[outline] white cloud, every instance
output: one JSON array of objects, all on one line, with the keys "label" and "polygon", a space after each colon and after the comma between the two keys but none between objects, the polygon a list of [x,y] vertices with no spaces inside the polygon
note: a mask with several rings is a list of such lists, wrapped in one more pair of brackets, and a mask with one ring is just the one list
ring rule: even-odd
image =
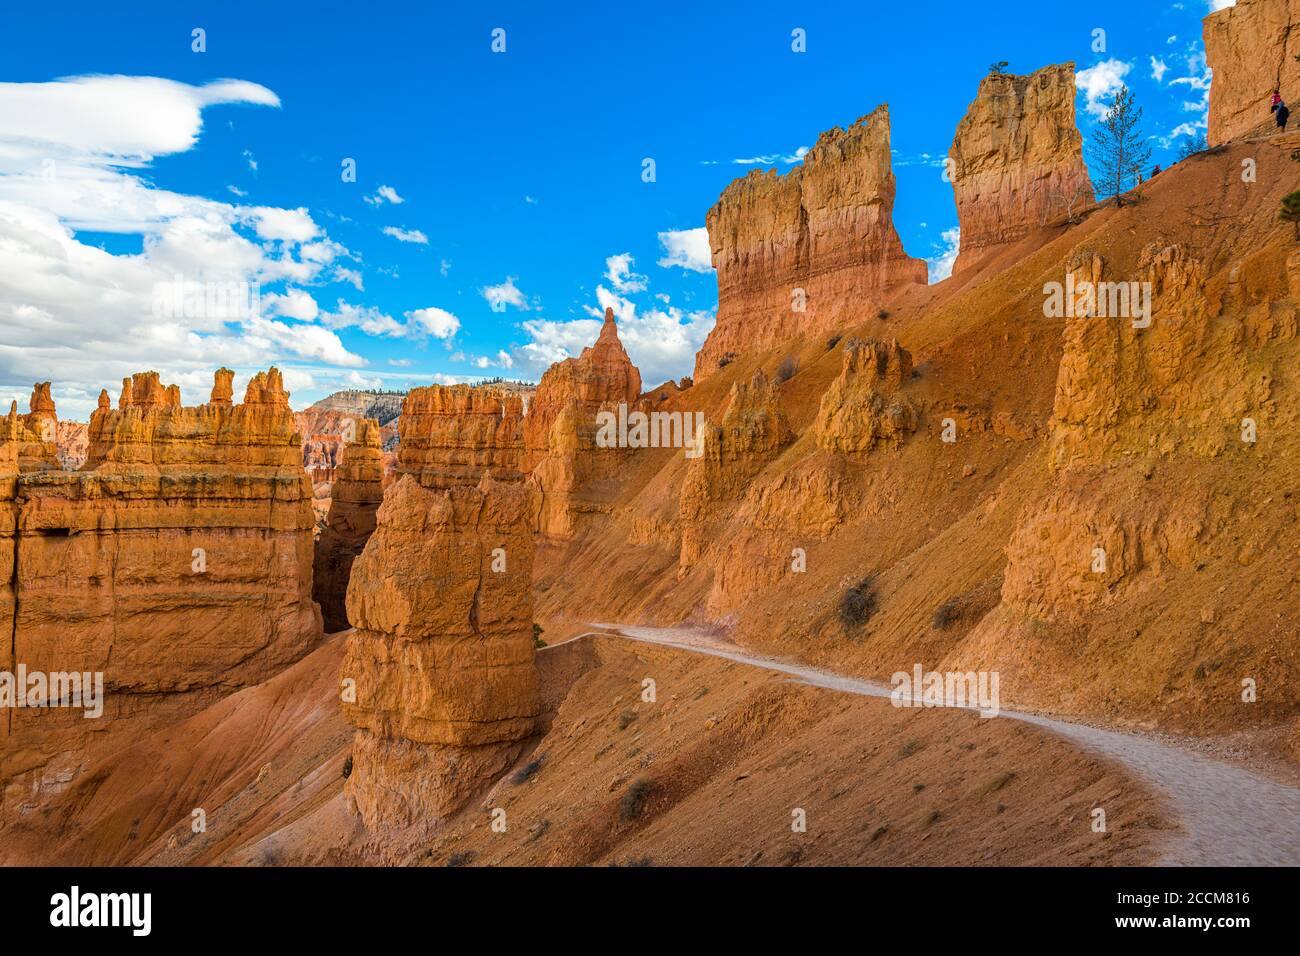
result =
[{"label": "white cloud", "polygon": [[251,150],[245,149],[242,154],[245,159],[246,159],[249,169],[255,173],[258,169],[258,163]]},{"label": "white cloud", "polygon": [[248,196],[247,192],[233,185],[228,185],[227,190],[237,197],[242,198]]},{"label": "white cloud", "polygon": [[530,195],[524,195],[524,203],[534,205],[538,204],[538,200]]},{"label": "white cloud", "polygon": [[[695,355],[714,325],[715,316],[712,311],[686,311],[675,307],[653,308],[641,314],[632,304],[598,288],[598,298],[615,308],[620,338],[634,363],[640,370],[644,384],[649,387],[693,373]],[[601,318],[589,318],[564,321],[526,320],[521,327],[531,340],[515,352],[522,364],[539,374],[553,363],[578,354],[594,342],[601,328]]]},{"label": "white cloud", "polygon": [[927,259],[929,271],[929,283],[933,284],[950,277],[960,249],[960,227],[955,227],[944,231],[940,234],[944,244],[935,256]]},{"label": "white cloud", "polygon": [[428,307],[404,313],[409,326],[439,339],[450,341],[460,328],[460,320],[453,314],[438,307]]},{"label": "white cloud", "polygon": [[339,298],[335,312],[321,312],[318,321],[323,325],[332,329],[357,328],[368,335],[396,337],[406,334],[406,328],[390,316],[373,306],[355,306]]},{"label": "white cloud", "polygon": [[526,298],[522,292],[514,283],[514,277],[508,276],[504,282],[494,286],[489,286],[480,290],[482,295],[488,302],[493,311],[502,312],[509,305],[524,311],[529,310],[529,305]]},{"label": "white cloud", "polygon": [[399,195],[393,187],[386,185],[381,185],[374,196],[363,197],[367,203],[377,206],[381,205],[386,201],[394,205],[404,203],[405,199]]},{"label": "white cloud", "polygon": [[1165,61],[1153,55],[1150,56],[1151,76],[1157,83],[1162,82],[1163,78],[1169,67]]},{"label": "white cloud", "polygon": [[512,368],[514,364],[513,358],[509,353],[504,350],[499,350],[497,354],[497,364],[504,368]]},{"label": "white cloud", "polygon": [[634,264],[634,258],[628,252],[611,256],[606,259],[606,269],[605,276],[618,292],[625,294],[644,291],[648,283],[648,277],[631,271]]},{"label": "white cloud", "polygon": [[1237,0],[1208,0],[1208,7],[1211,12],[1215,12],[1230,7],[1235,6]]},{"label": "white cloud", "polygon": [[441,276],[446,277],[449,273],[451,266],[450,260],[442,259],[440,263],[439,270]]},{"label": "white cloud", "polygon": [[657,263],[661,267],[678,267],[697,272],[709,272],[713,270],[707,228],[703,227],[693,229],[658,232],[658,238],[665,254]]},{"label": "white cloud", "polygon": [[766,154],[750,157],[732,159],[730,163],[744,165],[764,165],[783,164],[788,165],[800,162],[809,151],[809,147],[801,146],[790,154]]},{"label": "white cloud", "polygon": [[1088,68],[1079,71],[1076,75],[1076,88],[1085,95],[1086,103],[1085,109],[1089,114],[1098,119],[1104,118],[1110,107],[1109,100],[1124,87],[1124,77],[1133,69],[1131,64],[1113,58],[1099,62]]},{"label": "white cloud", "polygon": [[286,317],[303,321],[314,321],[319,313],[319,308],[314,298],[308,293],[302,290],[290,288],[283,295],[268,293],[262,297],[263,312],[269,316],[281,315]]},{"label": "white cloud", "polygon": [[[86,418],[101,388],[143,368],[154,368],[202,400],[211,386],[212,368],[222,363],[243,371],[298,360],[356,368],[366,360],[346,349],[333,330],[309,320],[314,299],[300,287],[320,281],[330,262],[350,253],[327,237],[305,209],[234,205],[197,195],[173,192],[133,171],[148,168],[156,157],[192,149],[199,140],[205,107],[231,103],[278,106],[276,94],[257,84],[228,79],[198,87],[155,77],[102,76],[33,84],[0,83],[0,328],[0,390],[29,390],[31,381],[55,377],[55,397],[64,418]],[[155,309],[159,293],[179,278],[186,283],[236,284],[262,290],[263,310],[226,306],[189,314]],[[117,255],[78,239],[81,229],[140,236],[140,251]],[[312,376],[285,365],[286,381],[319,382],[336,375],[325,367]]]},{"label": "white cloud", "polygon": [[382,232],[402,242],[421,244],[428,244],[428,238],[421,230],[406,230],[396,227],[390,226],[383,228]]},{"label": "white cloud", "polygon": [[305,208],[287,209],[262,206],[244,210],[252,219],[256,233],[261,238],[272,241],[287,241],[297,243],[304,243],[316,237],[320,231]]}]

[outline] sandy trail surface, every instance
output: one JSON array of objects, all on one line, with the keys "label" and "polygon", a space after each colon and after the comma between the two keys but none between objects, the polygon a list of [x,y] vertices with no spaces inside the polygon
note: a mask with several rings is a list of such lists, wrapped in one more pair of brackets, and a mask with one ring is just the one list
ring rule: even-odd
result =
[{"label": "sandy trail surface", "polygon": [[[1003,710],[994,719],[1012,719],[1034,724],[1115,761],[1165,793],[1182,827],[1165,848],[1160,863],[1167,865],[1300,865],[1300,790],[1244,769],[1156,740],[1140,733],[1108,730],[1048,717]],[[841,692],[888,698],[891,689],[883,684],[758,654],[695,627],[660,628],[598,623],[590,626],[633,640],[662,645],[785,673],[803,683]]]}]

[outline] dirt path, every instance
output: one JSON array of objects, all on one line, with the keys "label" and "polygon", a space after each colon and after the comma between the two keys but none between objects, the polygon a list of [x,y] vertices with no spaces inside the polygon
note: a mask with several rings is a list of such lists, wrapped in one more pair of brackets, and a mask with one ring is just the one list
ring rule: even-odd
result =
[{"label": "dirt path", "polygon": [[[1300,790],[1232,765],[1192,753],[1136,733],[1106,730],[1046,717],[1003,710],[998,716],[1036,724],[1089,750],[1115,760],[1165,793],[1184,829],[1165,846],[1160,862],[1165,865],[1300,865]],[[635,640],[714,656],[791,675],[800,682],[841,692],[888,698],[889,686],[756,654],[694,628],[658,628],[605,624],[591,626]]]}]

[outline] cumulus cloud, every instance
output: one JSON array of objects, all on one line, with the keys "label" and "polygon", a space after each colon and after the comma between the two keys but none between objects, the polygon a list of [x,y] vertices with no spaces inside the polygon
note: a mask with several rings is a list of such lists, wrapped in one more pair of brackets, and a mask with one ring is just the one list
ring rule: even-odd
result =
[{"label": "cumulus cloud", "polygon": [[1110,108],[1110,100],[1125,86],[1124,77],[1132,70],[1132,64],[1114,58],[1098,62],[1091,67],[1076,72],[1076,88],[1085,95],[1085,109],[1093,118],[1103,119]]},{"label": "cumulus cloud", "polygon": [[428,245],[428,240],[426,234],[419,230],[407,230],[397,227],[389,226],[383,228],[382,232],[402,242]]},{"label": "cumulus cloud", "polygon": [[1153,55],[1150,56],[1151,76],[1157,83],[1162,82],[1165,74],[1169,69],[1168,64],[1162,59]]},{"label": "cumulus cloud", "polygon": [[299,289],[289,288],[284,294],[268,293],[261,298],[264,314],[271,316],[279,315],[302,321],[314,321],[319,313],[319,308],[314,298],[308,293]]},{"label": "cumulus cloud", "polygon": [[1237,0],[1208,0],[1209,11],[1214,12],[1230,7],[1235,6]]},{"label": "cumulus cloud", "polygon": [[404,203],[405,199],[399,195],[393,187],[386,185],[381,185],[373,196],[363,197],[366,202],[372,205],[379,206],[386,202],[396,205]]},{"label": "cumulus cloud", "polygon": [[[278,107],[277,95],[257,84],[232,79],[196,86],[154,77],[96,76],[37,83],[0,83],[0,328],[0,390],[28,391],[32,381],[56,376],[55,396],[64,417],[86,417],[100,388],[142,368],[157,368],[165,378],[206,395],[214,366],[223,363],[242,371],[295,359],[355,369],[366,361],[347,349],[335,331],[316,320],[314,299],[301,286],[322,282],[349,252],[326,235],[306,209],[239,205],[169,190],[138,173],[158,157],[193,149],[200,137],[205,109],[222,103]],[[179,282],[186,287],[245,289],[239,300],[201,309],[158,307]],[[140,236],[139,252],[116,255],[80,239],[81,230]],[[286,381],[319,382],[336,375],[325,368],[314,376],[285,367]],[[259,310],[253,291],[285,282],[283,291],[263,291]]]},{"label": "cumulus cloud", "polygon": [[394,337],[404,335],[406,331],[405,327],[390,316],[373,306],[356,306],[340,298],[334,311],[320,313],[319,320],[322,325],[332,329],[357,328],[369,335]]},{"label": "cumulus cloud", "polygon": [[936,255],[926,260],[929,272],[929,283],[933,284],[950,277],[957,257],[960,250],[960,227],[955,227],[942,232],[941,237],[943,244],[938,250]]},{"label": "cumulus cloud", "polygon": [[633,272],[634,259],[628,252],[607,257],[605,277],[619,293],[630,293],[643,291],[647,288],[648,277]]},{"label": "cumulus cloud", "polygon": [[663,257],[658,260],[658,265],[665,268],[678,267],[695,272],[709,272],[713,270],[707,228],[703,227],[693,229],[658,232],[658,239],[664,251]]},{"label": "cumulus cloud", "polygon": [[529,310],[530,306],[522,291],[514,283],[514,277],[507,276],[505,281],[497,285],[484,287],[480,292],[494,312],[504,312],[509,305],[524,311]]},{"label": "cumulus cloud", "polygon": [[455,315],[443,309],[435,307],[428,307],[404,313],[411,327],[436,338],[448,341],[454,337],[460,327],[460,321]]}]

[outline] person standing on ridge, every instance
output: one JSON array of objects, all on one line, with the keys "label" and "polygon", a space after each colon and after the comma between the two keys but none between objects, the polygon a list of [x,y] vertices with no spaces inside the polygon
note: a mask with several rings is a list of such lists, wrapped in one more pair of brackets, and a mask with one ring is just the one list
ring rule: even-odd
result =
[{"label": "person standing on ridge", "polygon": [[1276,108],[1276,116],[1277,126],[1280,131],[1285,131],[1289,117],[1289,110],[1284,102],[1279,102]]},{"label": "person standing on ridge", "polygon": [[1280,95],[1280,89],[1275,89],[1271,98],[1270,112],[1275,113],[1282,104],[1282,99]]}]

